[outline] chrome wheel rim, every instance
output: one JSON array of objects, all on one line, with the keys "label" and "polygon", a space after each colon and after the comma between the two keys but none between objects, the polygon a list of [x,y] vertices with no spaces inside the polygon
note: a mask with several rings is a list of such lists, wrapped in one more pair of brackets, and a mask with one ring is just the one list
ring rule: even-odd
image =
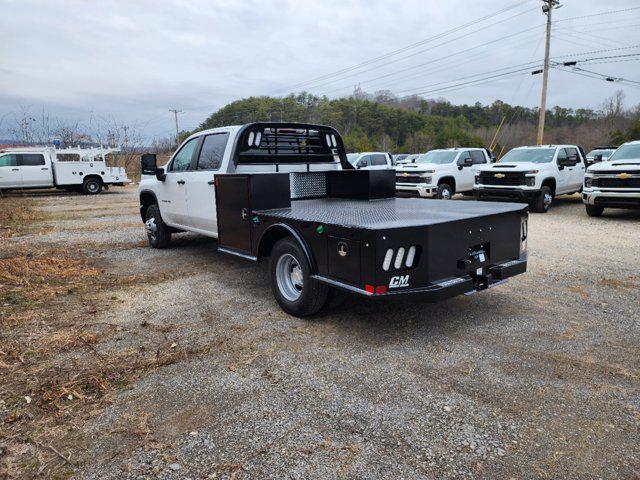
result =
[{"label": "chrome wheel rim", "polygon": [[290,254],[283,254],[278,260],[276,267],[276,279],[279,291],[288,301],[295,301],[299,299],[302,293],[304,283],[302,270],[300,265],[296,258]]},{"label": "chrome wheel rim", "polygon": [[451,199],[451,194],[450,190],[445,188],[445,189],[442,190],[441,197],[443,199]]},{"label": "chrome wheel rim", "polygon": [[157,225],[155,219],[155,217],[151,217],[145,222],[145,226],[148,236],[154,241],[157,235]]},{"label": "chrome wheel rim", "polygon": [[548,209],[550,206],[552,202],[553,198],[550,193],[545,193],[543,199],[543,201],[545,209]]}]

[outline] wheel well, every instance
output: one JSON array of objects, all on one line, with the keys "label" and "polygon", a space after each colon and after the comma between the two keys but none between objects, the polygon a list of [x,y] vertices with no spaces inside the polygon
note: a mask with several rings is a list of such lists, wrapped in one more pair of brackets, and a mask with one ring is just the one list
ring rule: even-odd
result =
[{"label": "wheel well", "polygon": [[102,184],[104,183],[102,178],[100,175],[94,174],[90,174],[83,177],[83,183],[89,179],[96,179]]},{"label": "wheel well", "polygon": [[551,190],[552,196],[555,196],[556,188],[556,183],[555,179],[551,178],[547,178],[542,182],[542,186],[548,186]]},{"label": "wheel well", "polygon": [[146,220],[146,214],[148,207],[154,204],[157,204],[157,200],[155,196],[152,192],[147,191],[143,191],[140,195],[140,211],[143,222]]},{"label": "wheel well", "polygon": [[305,253],[313,274],[317,271],[315,262],[305,241],[292,227],[282,224],[275,224],[268,228],[262,235],[258,248],[258,259],[269,257],[274,246],[281,239],[288,237],[294,238],[300,245]]},{"label": "wheel well", "polygon": [[446,183],[451,186],[452,189],[454,194],[456,190],[456,182],[454,177],[442,177],[438,182],[438,186],[442,184],[442,183]]}]

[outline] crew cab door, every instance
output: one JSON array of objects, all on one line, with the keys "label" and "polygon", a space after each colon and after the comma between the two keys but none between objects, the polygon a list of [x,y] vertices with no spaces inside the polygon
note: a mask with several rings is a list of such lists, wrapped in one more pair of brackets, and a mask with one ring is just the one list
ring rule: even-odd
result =
[{"label": "crew cab door", "polygon": [[20,169],[22,178],[22,185],[25,188],[40,187],[46,187],[53,186],[53,178],[50,163],[45,161],[45,156],[41,154],[21,153],[23,154],[16,154],[18,167]]},{"label": "crew cab door", "polygon": [[187,196],[187,191],[188,187],[186,173],[190,169],[200,138],[194,138],[185,143],[173,157],[168,165],[165,179],[158,187],[157,194],[160,205],[161,214],[165,222],[171,225],[188,227]]},{"label": "crew cab door", "polygon": [[370,156],[370,169],[385,169],[392,168],[389,166],[389,162],[385,154],[374,154]]},{"label": "crew cab door", "polygon": [[473,165],[470,169],[473,175],[472,174],[471,184],[468,190],[472,191],[475,183],[475,177],[479,170],[482,166],[490,163],[490,159],[488,155],[485,151],[481,150],[471,150],[470,154],[473,161]]},{"label": "crew cab door", "polygon": [[188,222],[190,226],[196,229],[203,230],[214,236],[218,236],[218,230],[215,191],[214,176],[221,168],[230,132],[222,132],[204,136],[199,146],[198,153],[194,160],[191,170],[184,173],[187,184],[187,200]]},{"label": "crew cab door", "polygon": [[463,192],[472,190],[474,185],[475,177],[475,169],[473,163],[473,159],[469,151],[462,151],[459,155],[456,161],[458,171],[455,177],[456,179],[456,192]]},{"label": "crew cab door", "polygon": [[574,159],[575,163],[573,167],[569,167],[569,170],[571,173],[568,187],[571,192],[577,191],[582,187],[585,171],[585,165],[579,152],[577,148],[565,148],[568,158]]},{"label": "crew cab door", "polygon": [[17,164],[17,155],[12,153],[6,153],[4,154],[0,154],[0,189],[22,187],[22,175],[20,169]]}]

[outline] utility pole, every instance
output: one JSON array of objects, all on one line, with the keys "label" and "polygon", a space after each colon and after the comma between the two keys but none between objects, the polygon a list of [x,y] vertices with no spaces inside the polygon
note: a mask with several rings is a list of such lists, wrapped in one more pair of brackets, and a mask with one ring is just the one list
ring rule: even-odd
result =
[{"label": "utility pole", "polygon": [[170,112],[174,113],[175,120],[176,134],[176,144],[178,143],[179,137],[179,133],[178,114],[183,112],[181,111],[183,110],[173,109],[169,109]]},{"label": "utility pole", "polygon": [[550,45],[551,41],[552,15],[552,9],[561,7],[559,0],[543,0],[542,12],[547,16],[546,33],[546,38],[545,55],[543,71],[543,81],[541,98],[541,102],[537,135],[537,144],[541,145],[543,142],[545,122],[546,108],[547,91],[549,67]]}]

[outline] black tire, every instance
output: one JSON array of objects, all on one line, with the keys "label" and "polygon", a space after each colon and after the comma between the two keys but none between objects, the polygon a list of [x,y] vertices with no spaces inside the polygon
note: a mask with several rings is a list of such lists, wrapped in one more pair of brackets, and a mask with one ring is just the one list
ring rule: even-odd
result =
[{"label": "black tire", "polygon": [[[278,241],[272,249],[270,257],[270,277],[272,290],[277,302],[284,311],[296,317],[304,317],[312,315],[319,311],[326,305],[330,288],[325,284],[311,278],[311,268],[302,248],[297,241],[289,236]],[[290,280],[294,275],[296,268],[299,281],[301,278],[301,285],[290,284],[288,289],[285,280],[278,281],[279,272],[288,272]]]},{"label": "black tire", "polygon": [[538,213],[546,213],[549,209],[553,201],[553,195],[551,189],[547,186],[543,186],[540,191],[536,198],[532,203],[531,208],[532,211]]},{"label": "black tire", "polygon": [[591,205],[587,204],[585,206],[587,215],[591,217],[599,217],[603,214],[604,210],[604,207],[595,205]]},{"label": "black tire", "polygon": [[87,195],[93,195],[101,193],[102,189],[102,181],[99,179],[91,177],[93,178],[87,178],[83,181],[82,188],[82,192]]},{"label": "black tire", "polygon": [[147,208],[145,226],[149,243],[152,248],[163,249],[169,246],[171,238],[171,229],[163,222],[159,208],[155,203]]},{"label": "black tire", "polygon": [[451,199],[454,194],[455,193],[453,188],[447,183],[441,183],[438,187],[437,194],[437,198],[440,199]]}]

